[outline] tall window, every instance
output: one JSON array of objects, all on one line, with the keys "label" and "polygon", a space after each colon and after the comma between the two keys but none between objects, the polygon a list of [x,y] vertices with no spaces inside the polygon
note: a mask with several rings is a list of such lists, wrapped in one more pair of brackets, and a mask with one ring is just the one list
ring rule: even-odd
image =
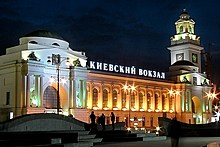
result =
[{"label": "tall window", "polygon": [[155,94],[155,109],[159,109],[159,95],[157,94]]},{"label": "tall window", "polygon": [[125,108],[126,106],[126,93],[123,89],[122,91],[122,108]]},{"label": "tall window", "polygon": [[10,105],[10,92],[6,92],[6,105]]},{"label": "tall window", "polygon": [[147,93],[147,109],[151,109],[151,94],[149,93]]},{"label": "tall window", "polygon": [[172,94],[169,99],[169,107],[171,111],[171,109],[174,110],[174,106],[173,108],[174,104],[174,96]]},{"label": "tall window", "polygon": [[189,28],[189,32],[192,33],[192,29],[190,25]]},{"label": "tall window", "polygon": [[115,90],[113,90],[113,107],[117,107],[117,91]]},{"label": "tall window", "polygon": [[108,92],[105,88],[103,91],[103,108],[107,107],[108,105]]},{"label": "tall window", "polygon": [[92,101],[93,107],[97,107],[98,103],[98,91],[95,87],[93,90],[93,97]]},{"label": "tall window", "polygon": [[193,85],[197,85],[197,77],[193,77]]},{"label": "tall window", "polygon": [[166,97],[164,93],[162,96],[162,110],[166,110]]},{"label": "tall window", "polygon": [[139,96],[139,108],[143,108],[143,95],[140,91]]},{"label": "tall window", "polygon": [[184,32],[183,31],[183,26],[180,26],[180,33]]},{"label": "tall window", "polygon": [[134,108],[135,106],[135,93],[133,92],[131,92],[131,108]]}]

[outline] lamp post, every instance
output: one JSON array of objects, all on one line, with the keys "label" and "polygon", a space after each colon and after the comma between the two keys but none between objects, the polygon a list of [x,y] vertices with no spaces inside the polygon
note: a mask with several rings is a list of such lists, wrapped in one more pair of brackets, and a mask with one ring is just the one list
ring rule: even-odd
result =
[{"label": "lamp post", "polygon": [[[59,114],[60,104],[60,99],[59,95],[60,91],[60,66],[62,62],[66,60],[66,63],[69,64],[69,58],[67,57],[61,57],[60,54],[52,54],[52,56],[48,56],[48,58],[47,63],[51,63],[52,62],[52,65],[56,65],[57,75],[57,114]],[[52,58],[52,61],[51,60]]]},{"label": "lamp post", "polygon": [[180,93],[178,90],[171,90],[173,89],[167,91],[169,91],[168,94],[169,92],[170,96],[174,96],[174,107],[175,119],[177,119],[176,114],[177,113],[176,110],[176,104],[177,106],[176,101],[176,96],[181,94]]},{"label": "lamp post", "polygon": [[129,93],[129,104],[128,117],[128,122],[129,120],[128,124],[128,128],[130,128],[131,127],[130,122],[130,115],[131,111],[130,113],[131,109],[131,93],[135,91],[136,87],[135,89],[134,83],[133,85],[129,85],[125,84],[123,87],[124,91],[127,93]]}]

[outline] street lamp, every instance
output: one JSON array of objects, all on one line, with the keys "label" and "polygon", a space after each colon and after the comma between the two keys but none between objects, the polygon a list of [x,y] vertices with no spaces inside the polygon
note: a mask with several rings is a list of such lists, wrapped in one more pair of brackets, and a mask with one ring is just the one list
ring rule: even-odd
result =
[{"label": "street lamp", "polygon": [[207,99],[208,97],[208,107],[210,110],[210,104],[209,104],[211,101],[212,100],[216,99],[218,94],[220,93],[217,93],[209,91],[208,93],[206,92],[205,91],[206,95]]},{"label": "street lamp", "polygon": [[176,114],[177,113],[176,110],[176,104],[177,106],[176,101],[176,96],[179,95],[180,95],[180,91],[176,90],[171,90],[173,89],[169,90],[168,89],[168,94],[169,92],[170,96],[174,96],[174,107],[175,119],[177,119]]},{"label": "street lamp", "polygon": [[135,88],[134,83],[133,85],[129,85],[125,84],[124,86],[123,84],[123,88],[126,93],[129,93],[129,108],[128,121],[129,121],[128,124],[128,128],[130,128],[131,127],[130,122],[130,118],[131,104],[131,93],[135,91],[136,90],[136,86]]},{"label": "street lamp", "polygon": [[[70,64],[69,59],[68,57],[61,57],[60,54],[52,54],[52,56],[48,56],[48,58],[47,63],[51,63],[52,62],[52,65],[56,65],[57,75],[57,114],[59,114],[60,104],[60,99],[59,95],[60,91],[59,93],[60,89],[59,87],[60,85],[60,66],[62,62],[66,60],[66,64],[68,65]],[[52,58],[52,61],[51,60]]]}]

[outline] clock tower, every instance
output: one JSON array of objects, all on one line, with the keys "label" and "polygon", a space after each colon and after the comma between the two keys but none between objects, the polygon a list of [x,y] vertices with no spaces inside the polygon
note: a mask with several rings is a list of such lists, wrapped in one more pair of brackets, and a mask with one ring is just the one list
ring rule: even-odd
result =
[{"label": "clock tower", "polygon": [[196,35],[195,34],[195,29],[194,27],[195,23],[190,17],[190,16],[185,9],[184,9],[180,15],[178,20],[175,22],[176,30],[176,34],[170,38],[171,40],[171,46],[167,48],[170,50],[171,56],[171,65],[172,65],[178,61],[188,61],[192,63],[196,66],[198,67],[198,71],[201,72],[201,50],[203,50],[203,48],[200,44],[200,37]]}]

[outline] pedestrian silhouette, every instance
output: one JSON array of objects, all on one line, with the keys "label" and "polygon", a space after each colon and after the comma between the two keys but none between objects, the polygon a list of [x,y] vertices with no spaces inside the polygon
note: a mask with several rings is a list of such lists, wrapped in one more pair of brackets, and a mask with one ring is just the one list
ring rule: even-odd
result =
[{"label": "pedestrian silhouette", "polygon": [[96,126],[95,121],[96,117],[94,113],[94,111],[92,111],[90,115],[91,125],[91,131],[95,131],[96,130]]},{"label": "pedestrian silhouette", "polygon": [[178,147],[179,142],[179,138],[181,134],[181,127],[180,122],[176,121],[177,120],[172,120],[169,125],[168,127],[169,135],[171,138],[171,146],[174,147]]},{"label": "pedestrian silhouette", "polygon": [[115,129],[114,124],[115,120],[115,116],[113,112],[111,112],[111,116],[110,114],[112,125],[112,130],[114,130]]},{"label": "pedestrian silhouette", "polygon": [[100,123],[102,127],[103,132],[105,129],[105,116],[102,112],[102,114],[99,119],[100,119]]}]

